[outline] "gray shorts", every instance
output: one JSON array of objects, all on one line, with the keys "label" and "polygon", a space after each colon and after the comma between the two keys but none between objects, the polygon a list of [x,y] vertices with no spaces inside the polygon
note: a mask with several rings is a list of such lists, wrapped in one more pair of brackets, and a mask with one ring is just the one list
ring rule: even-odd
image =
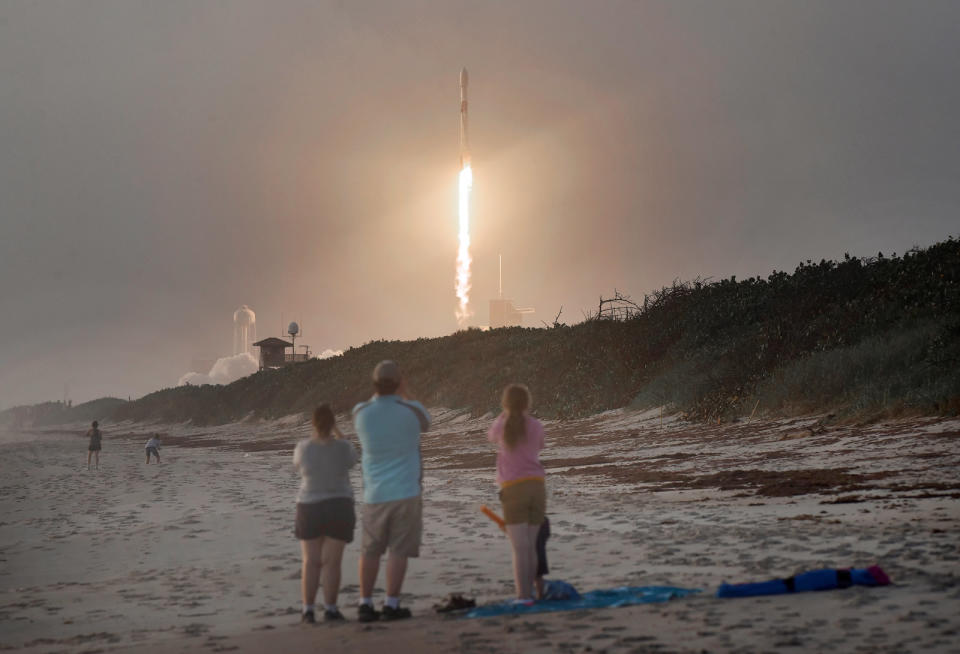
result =
[{"label": "gray shorts", "polygon": [[364,504],[362,508],[362,535],[361,544],[363,556],[379,557],[388,551],[392,555],[414,558],[419,556],[422,532],[422,496],[416,496],[400,500],[371,504]]}]

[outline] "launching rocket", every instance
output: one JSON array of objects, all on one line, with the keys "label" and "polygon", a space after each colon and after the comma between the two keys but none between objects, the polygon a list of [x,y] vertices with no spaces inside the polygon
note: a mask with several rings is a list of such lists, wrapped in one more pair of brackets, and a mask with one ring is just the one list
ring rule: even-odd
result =
[{"label": "launching rocket", "polygon": [[460,161],[461,169],[470,165],[470,158],[468,136],[468,101],[467,97],[468,77],[467,69],[465,67],[461,69],[459,78],[460,90],[460,136],[459,140],[460,150]]}]

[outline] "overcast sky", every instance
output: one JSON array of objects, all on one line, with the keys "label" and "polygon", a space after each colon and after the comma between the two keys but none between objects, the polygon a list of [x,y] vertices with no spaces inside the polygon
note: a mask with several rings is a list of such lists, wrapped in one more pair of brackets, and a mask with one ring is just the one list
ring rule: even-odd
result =
[{"label": "overcast sky", "polygon": [[474,326],[488,323],[487,301],[497,292],[497,254],[504,254],[505,295],[538,311],[527,323],[550,322],[562,304],[564,321],[576,321],[615,287],[636,296],[678,278],[765,275],[810,259],[897,252],[960,234],[960,2],[898,1],[515,2],[71,1],[0,0],[0,407],[62,397],[64,382],[77,402],[108,394],[133,397],[175,383],[195,359],[232,354],[232,312],[244,302],[256,310],[260,337],[278,334],[282,317],[300,319],[313,350],[450,333],[456,329],[454,285],[457,221],[458,69],[469,68],[474,180]]}]

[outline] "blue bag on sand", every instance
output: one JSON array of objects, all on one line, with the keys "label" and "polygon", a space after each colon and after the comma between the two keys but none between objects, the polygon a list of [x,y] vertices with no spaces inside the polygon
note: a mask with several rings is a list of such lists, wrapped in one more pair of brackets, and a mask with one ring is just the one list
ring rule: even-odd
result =
[{"label": "blue bag on sand", "polygon": [[515,614],[526,614],[625,606],[646,603],[663,602],[701,592],[697,589],[688,589],[672,587],[648,586],[646,587],[625,587],[587,592],[574,599],[546,600],[538,601],[529,606],[510,602],[503,602],[481,606],[466,613],[466,618],[490,617]]},{"label": "blue bag on sand", "polygon": [[723,583],[717,590],[717,597],[721,598],[744,597],[837,589],[855,585],[876,586],[890,584],[890,579],[878,565],[863,569],[823,569],[806,572],[787,578],[754,583],[736,584]]},{"label": "blue bag on sand", "polygon": [[561,580],[546,580],[544,591],[544,601],[564,600],[573,600],[580,599],[580,595],[572,585]]}]

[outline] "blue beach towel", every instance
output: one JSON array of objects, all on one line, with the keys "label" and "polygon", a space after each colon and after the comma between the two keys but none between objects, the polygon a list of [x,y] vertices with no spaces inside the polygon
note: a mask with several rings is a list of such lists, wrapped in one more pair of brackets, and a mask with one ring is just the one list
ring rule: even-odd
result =
[{"label": "blue beach towel", "polygon": [[490,604],[476,608],[466,614],[466,618],[490,617],[517,614],[531,614],[536,613],[625,606],[647,603],[663,602],[676,598],[680,598],[700,592],[699,589],[690,589],[661,586],[646,586],[644,587],[623,587],[587,592],[574,599],[551,600],[546,599],[527,606],[505,602]]}]

